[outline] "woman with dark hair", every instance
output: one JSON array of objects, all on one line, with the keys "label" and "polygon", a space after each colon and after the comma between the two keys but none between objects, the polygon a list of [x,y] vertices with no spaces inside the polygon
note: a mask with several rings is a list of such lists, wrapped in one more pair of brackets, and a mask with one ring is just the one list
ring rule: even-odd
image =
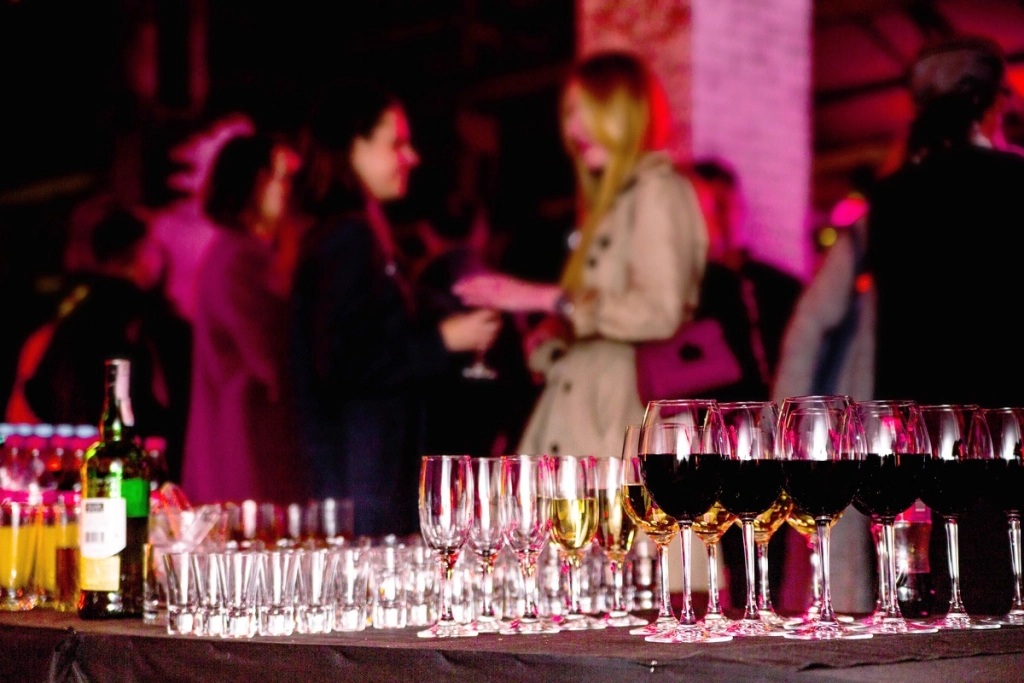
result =
[{"label": "woman with dark hair", "polygon": [[216,160],[205,192],[204,211],[220,230],[200,265],[194,328],[194,351],[192,393],[182,477],[183,488],[194,503],[251,499],[287,503],[305,499],[304,469],[299,462],[290,387],[286,373],[287,298],[301,227],[288,209],[291,179],[298,161],[297,153],[263,135],[237,137],[226,144]]},{"label": "woman with dark hair", "polygon": [[409,173],[418,162],[403,107],[394,97],[373,88],[359,87],[318,103],[309,130],[303,202],[317,222],[304,241],[292,293],[290,353],[295,382],[303,444],[317,496],[353,498],[355,506],[355,534],[411,533],[417,529],[417,477],[423,437],[423,409],[431,381],[446,374],[451,362],[467,362],[460,354],[489,348],[499,328],[499,317],[489,310],[454,314],[435,324],[417,317],[406,280],[397,262],[395,243],[382,206],[405,195]]}]

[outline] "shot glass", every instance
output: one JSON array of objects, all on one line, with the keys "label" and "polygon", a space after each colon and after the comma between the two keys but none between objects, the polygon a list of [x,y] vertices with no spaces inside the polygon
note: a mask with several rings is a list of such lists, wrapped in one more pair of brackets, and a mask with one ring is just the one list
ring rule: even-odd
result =
[{"label": "shot glass", "polygon": [[430,550],[423,545],[408,547],[405,552],[405,574],[407,614],[407,626],[429,626],[437,620],[437,601],[439,597],[437,576],[438,570],[437,563]]},{"label": "shot glass", "polygon": [[143,606],[143,623],[149,625],[167,625],[167,579],[163,556],[168,552],[176,551],[181,552],[183,548],[164,543],[146,543],[144,550],[144,583]]},{"label": "shot glass", "polygon": [[256,601],[257,595],[258,553],[247,551],[231,551],[212,554],[219,567],[220,585],[223,591],[223,605],[224,627],[221,636],[225,638],[249,638],[257,634]]},{"label": "shot glass", "polygon": [[37,506],[25,503],[5,501],[0,506],[0,611],[24,611],[32,609],[35,601],[31,585],[31,580],[36,557],[38,525],[37,520]]},{"label": "shot glass", "polygon": [[196,572],[194,570],[189,552],[164,552],[162,557],[167,583],[167,618],[166,623],[168,635],[180,635],[194,633],[200,595]]},{"label": "shot glass", "polygon": [[333,631],[349,632],[362,631],[367,626],[368,608],[368,597],[369,559],[365,551],[351,547],[342,547],[335,551],[336,558]]},{"label": "shot glass", "polygon": [[319,634],[328,633],[333,629],[334,595],[334,578],[336,555],[326,548],[314,548],[298,550],[299,561],[298,598],[296,606],[296,628],[300,634]]},{"label": "shot glass", "polygon": [[195,552],[190,555],[199,591],[199,599],[196,612],[196,623],[194,629],[194,634],[219,637],[223,635],[225,630],[224,599],[220,569],[220,561],[215,553],[203,552]]},{"label": "shot glass", "polygon": [[283,549],[265,551],[259,554],[260,566],[259,579],[260,593],[258,611],[259,624],[258,629],[259,634],[265,636],[291,636],[296,628],[295,607],[295,599],[299,565],[298,556],[295,551]]},{"label": "shot glass", "polygon": [[375,629],[399,629],[407,626],[407,609],[406,584],[403,578],[403,558],[399,547],[390,545],[374,548],[371,561],[374,589],[374,600],[372,618],[372,624]]}]

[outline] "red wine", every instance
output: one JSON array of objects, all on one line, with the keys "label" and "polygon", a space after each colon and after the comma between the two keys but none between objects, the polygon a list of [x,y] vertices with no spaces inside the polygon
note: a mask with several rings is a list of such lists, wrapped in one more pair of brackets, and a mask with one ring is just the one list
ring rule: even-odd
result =
[{"label": "red wine", "polygon": [[784,461],[783,466],[787,492],[799,508],[816,519],[826,517],[830,519],[838,515],[849,506],[858,490],[859,480],[860,460],[800,461]]},{"label": "red wine", "polygon": [[731,513],[740,517],[754,517],[766,511],[774,504],[783,488],[784,480],[780,461],[770,460],[723,460],[721,464],[722,484],[719,499],[721,506]]},{"label": "red wine", "polygon": [[987,480],[985,485],[984,496],[989,502],[999,509],[1007,513],[1014,512],[1020,514],[1024,509],[1024,463],[1019,459],[1010,460],[996,459],[986,462]]},{"label": "red wine", "polygon": [[979,501],[987,476],[990,460],[949,460],[931,459],[926,463],[920,498],[925,504],[943,516],[956,516],[965,513]]},{"label": "red wine", "polygon": [[721,456],[717,454],[694,454],[687,456],[670,454],[646,454],[639,457],[645,484],[652,498],[665,513],[679,521],[691,522],[708,511],[717,500],[721,486]]},{"label": "red wine", "polygon": [[912,505],[920,495],[922,479],[929,456],[924,454],[888,454],[883,457],[878,454],[868,454],[861,466],[860,485],[853,504],[861,511],[867,510],[869,515],[892,519]]}]

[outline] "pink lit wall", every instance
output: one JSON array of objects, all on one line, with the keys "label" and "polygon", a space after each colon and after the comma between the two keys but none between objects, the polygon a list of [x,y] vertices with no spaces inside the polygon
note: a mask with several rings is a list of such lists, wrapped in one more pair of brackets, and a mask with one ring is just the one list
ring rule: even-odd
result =
[{"label": "pink lit wall", "polygon": [[663,82],[673,109],[675,138],[672,152],[680,159],[699,156],[717,156],[737,169],[746,199],[745,238],[754,254],[801,277],[809,274],[811,255],[808,227],[812,152],[811,104],[812,0],[578,0],[579,54],[612,48],[633,50],[648,59]]}]

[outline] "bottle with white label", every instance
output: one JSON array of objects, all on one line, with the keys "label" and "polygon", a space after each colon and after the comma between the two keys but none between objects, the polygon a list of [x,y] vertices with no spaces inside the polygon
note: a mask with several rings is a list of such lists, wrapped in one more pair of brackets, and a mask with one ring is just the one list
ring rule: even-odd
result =
[{"label": "bottle with white label", "polygon": [[133,435],[134,420],[129,393],[129,360],[114,359],[106,361],[106,391],[98,441],[85,452],[81,473],[82,496],[79,521],[80,583],[79,615],[86,619],[141,617],[143,612],[144,574],[144,548],[148,538],[150,480],[149,461]]}]

